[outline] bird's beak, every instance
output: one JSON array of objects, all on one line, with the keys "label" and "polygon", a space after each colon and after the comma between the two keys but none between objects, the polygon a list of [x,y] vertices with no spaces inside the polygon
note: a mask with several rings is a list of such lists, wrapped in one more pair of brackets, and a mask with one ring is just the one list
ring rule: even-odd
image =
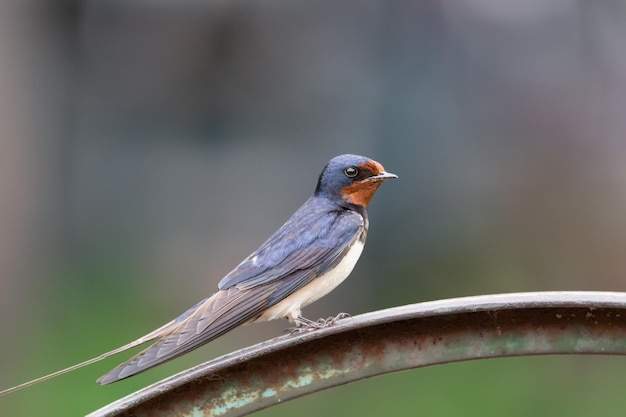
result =
[{"label": "bird's beak", "polygon": [[397,178],[399,177],[395,174],[383,171],[378,174],[374,176],[368,178],[368,180],[384,180]]}]

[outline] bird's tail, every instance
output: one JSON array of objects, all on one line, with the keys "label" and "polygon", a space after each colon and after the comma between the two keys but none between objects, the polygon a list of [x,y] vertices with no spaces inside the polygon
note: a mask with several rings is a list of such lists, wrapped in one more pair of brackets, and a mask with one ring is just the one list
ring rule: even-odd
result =
[{"label": "bird's tail", "polygon": [[266,306],[269,296],[275,289],[275,283],[250,289],[241,290],[235,286],[217,292],[191,308],[177,319],[160,334],[158,341],[101,377],[96,381],[102,385],[109,384],[145,371],[155,366],[180,356],[216,338],[238,326],[249,322],[259,317]]},{"label": "bird's tail", "polygon": [[176,324],[176,320],[174,320],[146,335],[130,343],[90,359],[80,363],[38,378],[32,380],[7,389],[0,391],[0,397],[11,393],[37,384],[56,377],[76,370],[100,361],[114,355],[135,347],[155,339],[168,332]]}]

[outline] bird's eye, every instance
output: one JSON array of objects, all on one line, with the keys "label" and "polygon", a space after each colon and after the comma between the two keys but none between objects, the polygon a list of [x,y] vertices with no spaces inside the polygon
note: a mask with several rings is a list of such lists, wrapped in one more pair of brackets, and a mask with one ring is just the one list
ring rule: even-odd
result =
[{"label": "bird's eye", "polygon": [[344,169],[344,173],[347,177],[352,178],[356,177],[358,174],[358,170],[357,168],[353,166],[350,166]]}]

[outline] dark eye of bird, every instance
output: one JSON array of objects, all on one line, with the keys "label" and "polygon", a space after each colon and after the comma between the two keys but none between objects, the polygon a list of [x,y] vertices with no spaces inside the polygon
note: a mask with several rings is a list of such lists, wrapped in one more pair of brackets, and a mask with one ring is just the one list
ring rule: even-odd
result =
[{"label": "dark eye of bird", "polygon": [[357,168],[353,166],[350,166],[344,169],[344,171],[345,175],[350,178],[353,178],[357,176],[358,174],[358,170]]}]

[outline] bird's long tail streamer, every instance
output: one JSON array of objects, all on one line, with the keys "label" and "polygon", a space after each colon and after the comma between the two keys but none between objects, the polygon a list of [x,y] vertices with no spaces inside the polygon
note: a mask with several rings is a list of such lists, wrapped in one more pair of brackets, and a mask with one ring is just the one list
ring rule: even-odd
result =
[{"label": "bird's long tail streamer", "polygon": [[114,355],[135,347],[154,339],[165,333],[175,321],[172,321],[150,333],[128,344],[115,349],[85,361],[63,369],[7,389],[0,391],[0,396],[6,395],[56,377],[76,370],[100,361]]}]

